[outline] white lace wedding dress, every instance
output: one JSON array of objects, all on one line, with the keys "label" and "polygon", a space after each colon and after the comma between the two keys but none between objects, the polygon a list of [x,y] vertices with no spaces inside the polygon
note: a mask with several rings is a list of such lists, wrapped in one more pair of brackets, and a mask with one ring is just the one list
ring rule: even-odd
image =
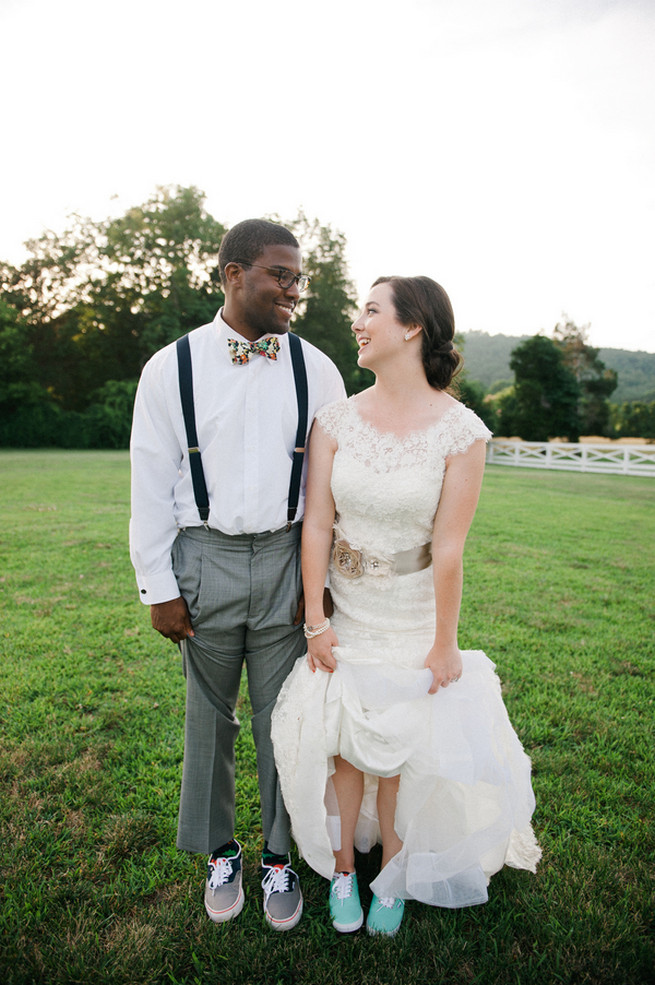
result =
[{"label": "white lace wedding dress", "polygon": [[395,826],[404,847],[371,884],[378,897],[413,898],[436,906],[457,907],[485,902],[489,877],[505,864],[534,871],[540,854],[530,823],[534,806],[529,761],[509,721],[493,663],[480,651],[462,651],[463,672],[459,682],[428,696],[432,673],[423,664],[434,639],[435,609],[432,566],[403,575],[391,572],[389,556],[429,543],[448,456],[465,451],[473,441],[491,436],[476,414],[457,403],[435,425],[402,438],[378,431],[360,418],[352,399],[327,406],[317,416],[322,426],[338,443],[332,478],[339,538],[364,554],[346,556],[345,573],[332,561],[329,572],[335,611],[331,621],[340,645],[333,650],[339,666],[333,674],[311,673],[305,657],[300,659],[283,687],[273,717],[272,733],[282,790],[298,849],[309,865],[329,879],[334,873],[333,847],[339,846],[339,819],[331,779],[334,755],[339,754],[365,773],[365,793],[356,836],[357,849],[367,852],[379,838],[376,810],[377,777],[400,774]]}]

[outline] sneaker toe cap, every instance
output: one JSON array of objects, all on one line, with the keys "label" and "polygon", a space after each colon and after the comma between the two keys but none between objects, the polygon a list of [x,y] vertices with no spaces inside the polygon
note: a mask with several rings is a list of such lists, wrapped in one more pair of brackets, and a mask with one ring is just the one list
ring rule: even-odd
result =
[{"label": "sneaker toe cap", "polygon": [[268,899],[265,905],[265,912],[267,923],[275,929],[283,930],[290,929],[298,923],[302,915],[303,899],[300,890],[296,888],[293,892],[283,893],[274,893]]}]

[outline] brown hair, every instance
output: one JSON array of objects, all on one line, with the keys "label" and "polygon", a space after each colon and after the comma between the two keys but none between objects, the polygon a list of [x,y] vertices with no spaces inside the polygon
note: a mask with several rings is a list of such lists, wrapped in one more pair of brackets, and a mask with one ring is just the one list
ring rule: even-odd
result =
[{"label": "brown hair", "polygon": [[431,278],[425,276],[409,277],[392,276],[378,278],[372,286],[387,282],[391,286],[393,303],[398,320],[404,325],[419,324],[422,329],[422,360],[427,379],[430,385],[439,390],[445,390],[461,368],[463,359],[453,343],[455,329],[454,314],[450,300],[445,290]]}]

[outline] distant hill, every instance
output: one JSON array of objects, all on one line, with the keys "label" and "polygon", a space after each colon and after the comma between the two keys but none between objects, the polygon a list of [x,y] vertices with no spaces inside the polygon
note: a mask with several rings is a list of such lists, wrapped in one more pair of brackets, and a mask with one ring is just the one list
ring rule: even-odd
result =
[{"label": "distant hill", "polygon": [[[501,381],[513,382],[513,374],[509,367],[511,353],[518,344],[531,336],[510,336],[502,334],[491,335],[481,331],[462,333],[463,343],[464,365],[469,379],[480,382],[486,390]],[[600,348],[599,357],[609,369],[614,369],[618,374],[618,386],[609,399],[615,403],[622,403],[626,401],[655,401],[655,353],[637,352],[611,348]]]},{"label": "distant hill", "polygon": [[610,398],[613,403],[620,403],[627,401],[638,401],[651,402],[655,401],[655,354],[610,348],[600,348],[599,357],[607,367],[615,370],[618,374],[618,386]]}]

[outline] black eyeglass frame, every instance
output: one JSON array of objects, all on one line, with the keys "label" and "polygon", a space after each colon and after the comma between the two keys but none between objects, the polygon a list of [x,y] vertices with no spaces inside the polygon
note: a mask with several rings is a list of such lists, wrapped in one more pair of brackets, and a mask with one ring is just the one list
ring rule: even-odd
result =
[{"label": "black eyeglass frame", "polygon": [[309,285],[311,279],[308,275],[300,274],[296,275],[291,271],[286,268],[281,268],[264,266],[247,260],[233,260],[232,262],[251,267],[257,267],[265,270],[275,278],[282,289],[287,290],[295,282],[298,286],[299,292],[303,293]]}]

